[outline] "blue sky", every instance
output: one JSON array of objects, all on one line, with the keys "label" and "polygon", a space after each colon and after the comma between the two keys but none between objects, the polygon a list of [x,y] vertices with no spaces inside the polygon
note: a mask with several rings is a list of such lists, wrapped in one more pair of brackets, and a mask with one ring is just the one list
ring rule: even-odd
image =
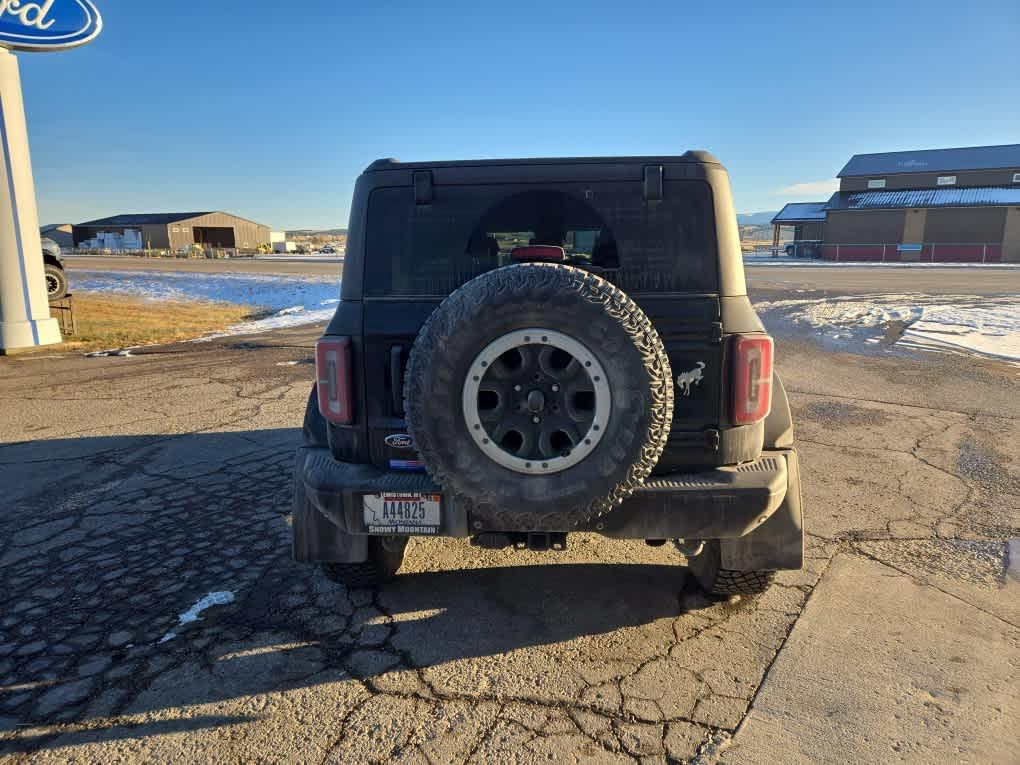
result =
[{"label": "blue sky", "polygon": [[106,22],[102,36],[85,48],[63,53],[20,55],[41,222],[73,222],[123,212],[222,209],[281,228],[346,226],[353,181],[374,158],[392,156],[407,160],[517,156],[672,154],[699,147],[713,151],[730,170],[737,208],[741,212],[777,209],[791,199],[825,198],[832,178],[852,153],[1020,142],[1020,5],[1014,0],[980,2],[712,3],[668,2],[344,3],[321,0],[184,2],[96,0]]}]

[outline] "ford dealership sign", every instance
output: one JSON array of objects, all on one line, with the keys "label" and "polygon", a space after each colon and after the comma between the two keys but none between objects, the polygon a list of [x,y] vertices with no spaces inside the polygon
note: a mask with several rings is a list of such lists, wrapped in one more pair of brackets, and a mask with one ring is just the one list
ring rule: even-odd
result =
[{"label": "ford dealership sign", "polygon": [[0,0],[0,46],[17,50],[59,50],[84,44],[95,38],[101,30],[102,22],[99,12],[90,0]]}]

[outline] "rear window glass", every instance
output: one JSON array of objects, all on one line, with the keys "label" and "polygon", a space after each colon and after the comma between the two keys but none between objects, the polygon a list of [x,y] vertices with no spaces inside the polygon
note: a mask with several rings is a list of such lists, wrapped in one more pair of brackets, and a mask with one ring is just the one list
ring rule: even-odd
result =
[{"label": "rear window glass", "polygon": [[466,186],[435,186],[432,205],[415,205],[411,187],[375,189],[369,200],[364,292],[369,295],[445,296],[465,282],[486,271],[512,263],[511,252],[516,246],[553,245],[564,247],[567,263],[592,270],[629,291],[717,291],[718,283],[711,189],[701,181],[666,181],[662,201],[644,201],[640,182],[569,184]]}]

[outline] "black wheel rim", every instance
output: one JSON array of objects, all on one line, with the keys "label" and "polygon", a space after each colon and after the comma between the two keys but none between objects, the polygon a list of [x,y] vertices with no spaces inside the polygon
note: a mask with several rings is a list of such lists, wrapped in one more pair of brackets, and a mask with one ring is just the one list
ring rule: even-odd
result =
[{"label": "black wheel rim", "polygon": [[555,472],[566,468],[587,456],[602,437],[608,415],[609,391],[604,370],[593,354],[576,340],[556,331],[534,329],[516,331],[492,343],[476,358],[465,385],[464,402],[465,417],[476,443],[499,464],[519,472]]}]

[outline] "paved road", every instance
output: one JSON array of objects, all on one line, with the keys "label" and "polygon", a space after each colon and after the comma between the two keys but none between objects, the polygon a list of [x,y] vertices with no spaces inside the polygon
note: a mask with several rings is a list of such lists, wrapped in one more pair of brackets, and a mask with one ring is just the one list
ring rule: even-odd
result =
[{"label": "paved road", "polygon": [[798,289],[817,290],[840,294],[857,293],[910,293],[967,295],[1020,294],[1020,268],[902,267],[861,266],[758,266],[750,265],[745,268],[750,290],[785,290]]},{"label": "paved road", "polygon": [[[788,290],[792,289],[825,290],[836,292],[918,292],[934,294],[1020,294],[1020,269],[992,268],[892,268],[861,266],[819,267],[777,266],[751,266],[746,267],[747,277],[752,290]],[[333,262],[232,259],[213,260],[148,258],[105,256],[68,258],[67,263],[73,277],[73,270],[174,270],[211,273],[276,273],[283,274],[334,275],[341,271],[343,265]]]},{"label": "paved road", "polygon": [[[1006,572],[1006,543],[1020,527],[1020,397],[1013,367],[969,368],[952,358],[893,359],[824,352],[806,340],[782,340],[779,355],[797,420],[809,538],[805,570],[780,574],[779,584],[761,599],[717,604],[699,596],[672,551],[578,535],[561,555],[478,550],[459,540],[412,541],[402,576],[384,591],[347,590],[289,559],[291,462],[310,379],[315,327],[152,350],[132,357],[0,358],[0,481],[5,499],[0,521],[0,757],[37,762],[269,761],[316,762],[665,762],[701,757],[700,762],[1015,761],[1020,599]],[[234,597],[185,624],[178,617],[211,592]]]},{"label": "paved road", "polygon": [[342,262],[329,260],[315,261],[298,258],[292,261],[277,259],[201,259],[145,258],[130,256],[71,256],[64,261],[71,274],[70,281],[73,289],[73,271],[78,270],[101,271],[179,271],[199,273],[255,273],[297,275],[335,275],[342,272]]}]

